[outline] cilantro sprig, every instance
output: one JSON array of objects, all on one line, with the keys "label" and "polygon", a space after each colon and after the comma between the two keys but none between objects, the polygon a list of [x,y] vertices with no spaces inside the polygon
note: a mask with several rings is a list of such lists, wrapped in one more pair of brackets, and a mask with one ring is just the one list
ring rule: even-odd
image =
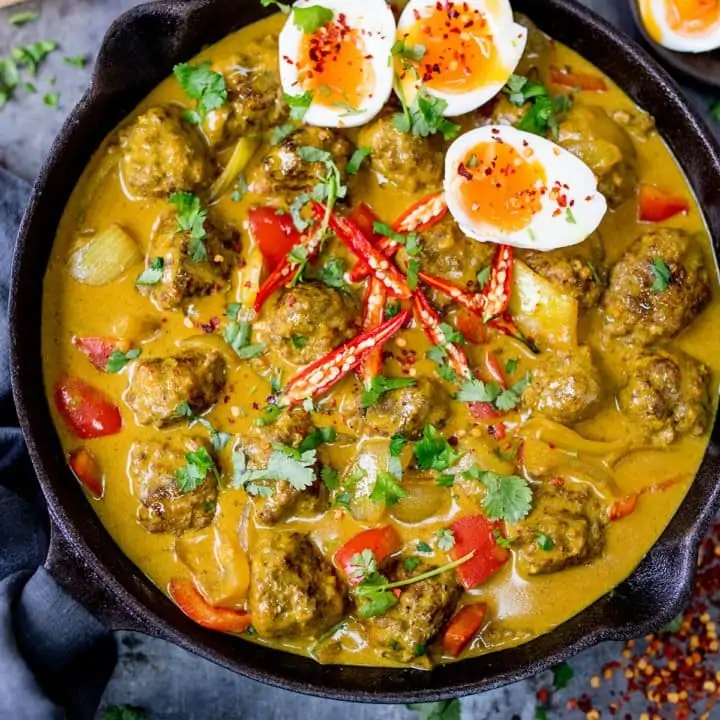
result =
[{"label": "cilantro sprig", "polygon": [[294,25],[305,34],[313,34],[320,28],[326,25],[334,19],[334,12],[328,8],[323,7],[319,5],[313,5],[306,7],[294,7],[292,11]]},{"label": "cilantro sprig", "polygon": [[109,357],[105,367],[106,372],[115,374],[121,371],[129,362],[138,358],[141,353],[141,349],[137,348],[134,348],[124,352],[118,349],[114,350]]},{"label": "cilantro sprig", "polygon": [[652,275],[654,279],[651,290],[656,293],[660,293],[666,290],[670,284],[672,274],[670,269],[666,263],[660,257],[654,257],[651,261],[650,267]]},{"label": "cilantro sprig", "polygon": [[532,491],[527,480],[521,477],[513,475],[503,475],[489,471],[483,471],[475,466],[463,473],[464,477],[478,481],[484,485],[487,491],[482,503],[488,517],[492,520],[504,520],[512,523],[517,522],[528,515],[532,506]]},{"label": "cilantro sprig", "polygon": [[406,496],[406,493],[398,483],[393,475],[386,471],[382,470],[378,470],[376,480],[370,495],[371,501],[390,507],[394,505]]},{"label": "cilantro sprig", "polygon": [[195,110],[186,110],[183,114],[184,119],[191,124],[198,125],[203,121],[207,113],[222,106],[228,99],[227,89],[224,76],[220,73],[211,70],[211,61],[208,60],[199,65],[192,65],[188,63],[177,64],[173,69],[173,74],[183,90],[189,98],[196,101]]},{"label": "cilantro sprig", "polygon": [[529,102],[533,103],[516,125],[518,129],[542,136],[546,135],[549,130],[553,137],[558,137],[558,117],[569,110],[570,99],[565,95],[551,97],[546,86],[540,82],[520,75],[512,74],[503,90],[512,104],[519,107]]},{"label": "cilantro sprig", "polygon": [[178,405],[175,411],[175,415],[180,418],[187,418],[188,422],[188,429],[198,424],[207,429],[210,435],[211,445],[215,451],[220,451],[226,446],[232,436],[227,433],[219,431],[205,418],[198,416],[187,402],[183,402]]},{"label": "cilantro sprig", "polygon": [[264,353],[266,347],[264,343],[251,343],[252,326],[247,320],[231,320],[223,331],[223,338],[234,351],[239,358],[244,360],[258,357]]},{"label": "cilantro sprig", "polygon": [[199,197],[189,192],[176,192],[169,196],[169,202],[175,206],[178,226],[178,232],[188,233],[188,251],[192,260],[196,262],[203,262],[209,259],[205,242],[207,235],[204,224],[207,217],[207,211],[203,208]]},{"label": "cilantro sprig", "polygon": [[164,260],[161,256],[150,259],[150,260],[146,268],[136,280],[136,285],[145,286],[150,286],[159,283],[162,278],[164,269]]},{"label": "cilantro sprig", "polygon": [[250,494],[267,494],[266,491],[258,491],[257,481],[287,481],[296,489],[301,491],[308,488],[315,482],[316,476],[315,468],[317,461],[316,450],[307,450],[303,452],[299,450],[280,443],[272,443],[273,450],[270,455],[265,469],[247,470],[243,452],[237,451],[233,457],[234,462],[233,487],[243,488]]},{"label": "cilantro sprig", "polygon": [[411,378],[388,378],[382,375],[378,375],[373,377],[363,393],[361,400],[361,405],[363,409],[367,409],[376,403],[382,395],[393,390],[411,387],[416,385],[417,381]]},{"label": "cilantro sprig", "polygon": [[454,450],[446,438],[441,435],[433,425],[429,424],[424,427],[423,438],[413,445],[413,453],[417,464],[420,469],[442,472],[453,466],[461,455]]},{"label": "cilantro sprig", "polygon": [[208,475],[211,471],[219,483],[220,478],[218,470],[212,457],[208,451],[204,446],[200,446],[196,451],[185,453],[185,465],[179,468],[176,472],[175,477],[179,491],[183,494],[194,491],[204,484]]},{"label": "cilantro sprig", "polygon": [[440,132],[445,140],[450,140],[457,136],[460,126],[445,118],[444,114],[448,105],[446,101],[430,94],[423,87],[409,106],[401,96],[403,112],[396,114],[393,120],[393,125],[398,132],[408,133],[422,137],[426,137]]}]

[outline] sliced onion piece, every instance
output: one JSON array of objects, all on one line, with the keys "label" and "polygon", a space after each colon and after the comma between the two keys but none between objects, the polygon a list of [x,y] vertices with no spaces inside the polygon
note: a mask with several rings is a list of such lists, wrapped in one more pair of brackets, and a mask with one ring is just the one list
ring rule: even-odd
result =
[{"label": "sliced onion piece", "polygon": [[239,176],[247,166],[260,145],[259,141],[243,137],[239,139],[226,166],[211,188],[209,199],[211,204],[218,201],[234,184]]},{"label": "sliced onion piece", "polygon": [[95,236],[71,254],[68,263],[70,275],[76,280],[84,284],[95,286],[105,285],[117,279],[130,267],[142,261],[143,257],[133,238],[119,225],[112,224]]}]

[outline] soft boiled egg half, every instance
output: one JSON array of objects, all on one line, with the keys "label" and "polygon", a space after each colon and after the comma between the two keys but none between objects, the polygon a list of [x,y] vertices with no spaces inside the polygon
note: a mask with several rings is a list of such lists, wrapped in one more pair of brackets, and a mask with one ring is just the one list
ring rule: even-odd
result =
[{"label": "soft boiled egg half", "polygon": [[598,191],[595,174],[578,158],[545,138],[502,125],[492,125],[473,130],[459,137],[447,151],[444,185],[449,210],[465,234],[475,239],[511,245],[515,247],[545,251],[580,243],[598,227],[607,209],[606,200]]},{"label": "soft boiled egg half", "polygon": [[673,51],[698,53],[712,50],[720,47],[720,0],[640,0],[640,10],[643,23],[652,39],[661,45]]},{"label": "soft boiled egg half", "polygon": [[445,116],[455,116],[469,112],[483,105],[500,92],[521,59],[527,40],[527,28],[515,23],[509,0],[467,0],[456,2],[449,0],[410,0],[398,21],[398,41],[393,47],[398,94],[410,105],[421,88],[446,102]]},{"label": "soft boiled egg half", "polygon": [[282,87],[286,94],[294,96],[312,93],[312,100],[304,119],[307,124],[325,127],[353,127],[365,124],[379,113],[389,98],[393,88],[393,69],[389,60],[395,37],[396,27],[392,11],[384,0],[299,0],[293,6],[279,39],[280,71]]}]

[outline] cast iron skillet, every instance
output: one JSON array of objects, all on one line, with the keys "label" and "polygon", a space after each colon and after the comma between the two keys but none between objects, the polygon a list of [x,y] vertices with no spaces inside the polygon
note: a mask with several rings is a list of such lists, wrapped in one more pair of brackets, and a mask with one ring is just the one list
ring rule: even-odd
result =
[{"label": "cast iron skillet", "polygon": [[[10,313],[12,380],[20,420],[49,508],[53,526],[51,549],[45,566],[70,593],[114,629],[133,629],[169,640],[250,678],[286,689],[337,699],[377,702],[429,701],[486,690],[528,677],[600,641],[641,636],[671,620],[685,605],[692,587],[698,544],[720,502],[720,449],[717,424],[707,455],[687,498],[663,535],[628,581],[552,632],[522,646],[430,671],[328,666],[204,629],[191,622],[128,560],[103,527],[69,471],[50,416],[43,388],[40,335],[42,284],[56,228],[73,186],[103,138],[156,84],[170,74],[173,64],[189,58],[205,45],[267,13],[257,0],[164,0],[135,8],[114,23],[104,41],[89,90],[64,125],[35,186],[19,234],[13,268]],[[705,212],[713,236],[720,239],[720,150],[699,117],[691,110],[673,81],[640,49],[599,18],[570,0],[516,0],[514,5],[559,40],[574,48],[618,82],[638,103],[656,116],[658,127],[683,166]]]}]

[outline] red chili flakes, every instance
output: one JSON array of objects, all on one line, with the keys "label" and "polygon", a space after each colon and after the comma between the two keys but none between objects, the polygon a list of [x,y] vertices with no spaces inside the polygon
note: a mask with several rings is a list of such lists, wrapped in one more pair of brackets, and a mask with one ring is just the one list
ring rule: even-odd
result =
[{"label": "red chili flakes", "polygon": [[472,180],[473,176],[469,169],[465,165],[464,163],[460,163],[457,171],[460,176],[468,180]]},{"label": "red chili flakes", "polygon": [[323,74],[325,63],[336,61],[340,52],[342,43],[355,31],[348,25],[345,13],[339,13],[335,20],[318,29],[309,39],[308,55],[312,64],[309,72]]}]

